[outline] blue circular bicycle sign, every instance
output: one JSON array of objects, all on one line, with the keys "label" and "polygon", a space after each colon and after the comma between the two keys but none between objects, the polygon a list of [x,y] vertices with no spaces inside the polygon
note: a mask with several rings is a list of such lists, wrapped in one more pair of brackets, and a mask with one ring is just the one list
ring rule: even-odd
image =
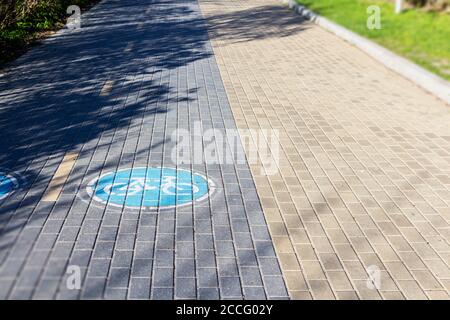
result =
[{"label": "blue circular bicycle sign", "polygon": [[139,167],[141,168],[124,169],[117,171],[108,173],[90,182],[87,188],[88,194],[96,200],[100,202],[122,207],[135,208],[167,208],[190,204],[195,201],[200,201],[207,198],[212,192],[214,188],[214,184],[204,176],[187,170],[165,167],[161,168],[157,167]]},{"label": "blue circular bicycle sign", "polygon": [[16,179],[10,175],[0,173],[0,200],[5,198],[9,195],[16,189],[18,184]]}]

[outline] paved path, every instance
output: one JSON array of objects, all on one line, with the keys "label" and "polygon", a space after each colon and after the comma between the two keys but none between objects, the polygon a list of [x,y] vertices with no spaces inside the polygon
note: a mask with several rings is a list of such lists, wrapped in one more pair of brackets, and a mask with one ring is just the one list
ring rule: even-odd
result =
[{"label": "paved path", "polygon": [[[16,61],[8,74],[0,79],[0,129],[0,175],[14,176],[18,184],[15,192],[0,200],[0,298],[43,299],[111,298],[128,299],[238,298],[253,299],[338,299],[449,298],[450,282],[450,108],[381,65],[355,48],[314,25],[303,21],[274,0],[199,0],[139,0],[105,0],[83,16],[81,30],[60,33]],[[154,185],[138,175],[142,167],[167,167],[193,171],[195,179],[205,179],[210,192],[193,202],[171,208],[165,207],[158,193],[159,208],[144,205],[147,196],[153,194]],[[256,142],[255,134],[272,130],[280,132],[279,170],[274,172],[263,153],[249,148]],[[121,206],[112,195],[103,199],[95,181],[103,181],[119,170],[128,174]],[[213,161],[221,156],[208,149],[211,144],[233,160],[224,163]],[[79,267],[81,274],[81,290],[70,290],[70,285]],[[223,137],[241,128],[242,144]],[[380,270],[381,281],[368,286],[369,273]],[[185,137],[187,144],[182,147],[176,140]],[[234,159],[246,149],[247,158]]]},{"label": "paved path", "polygon": [[[450,108],[443,103],[387,69],[357,49],[317,26],[302,20],[273,0],[199,0],[210,27],[210,36],[238,128],[276,128],[280,130],[281,150],[279,175],[261,176],[259,166],[252,166],[252,171],[291,298],[364,299],[449,298],[450,282]],[[380,290],[368,289],[366,268],[381,270]]]},{"label": "paved path", "polygon": [[[7,135],[1,135],[1,163],[3,171],[15,174],[22,186],[0,204],[0,298],[117,298],[122,299],[223,298],[250,299],[287,298],[287,293],[249,168],[245,162],[234,165],[207,164],[200,149],[200,160],[191,165],[176,165],[172,153],[175,143],[171,137],[176,128],[189,130],[190,137],[202,139],[205,131],[214,127],[218,132],[236,128],[197,1],[141,0],[117,1],[105,0],[82,18],[82,29],[53,38],[17,61],[1,85],[1,128]],[[161,166],[190,169],[205,176],[215,183],[214,194],[208,199],[174,209],[138,210],[102,204],[86,195],[87,183],[103,174],[119,169]],[[81,267],[81,290],[68,290],[67,283],[74,267]],[[63,186],[60,194],[55,176],[61,176]],[[70,173],[68,179],[64,184],[64,174]],[[194,151],[189,149],[191,159]]]}]

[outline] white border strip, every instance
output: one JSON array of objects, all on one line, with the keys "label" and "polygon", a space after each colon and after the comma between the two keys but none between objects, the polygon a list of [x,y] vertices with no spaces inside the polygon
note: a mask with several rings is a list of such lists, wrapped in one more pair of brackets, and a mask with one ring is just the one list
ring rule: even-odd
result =
[{"label": "white border strip", "polygon": [[283,4],[288,4],[289,8],[327,30],[354,45],[390,69],[396,72],[445,102],[450,106],[450,83],[436,75],[424,69],[404,58],[399,56],[387,49],[367,39],[362,37],[347,29],[334,23],[327,19],[298,4],[295,0],[282,0]]}]

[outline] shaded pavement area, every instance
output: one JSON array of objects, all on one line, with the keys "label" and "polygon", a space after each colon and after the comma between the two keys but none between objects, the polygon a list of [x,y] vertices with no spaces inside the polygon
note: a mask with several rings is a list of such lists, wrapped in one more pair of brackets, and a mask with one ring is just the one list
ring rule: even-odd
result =
[{"label": "shaded pavement area", "polygon": [[[250,299],[287,298],[287,293],[249,168],[246,163],[208,164],[201,158],[201,163],[178,165],[171,154],[176,145],[171,136],[176,129],[191,129],[199,123],[202,131],[214,128],[220,131],[236,128],[211,48],[203,19],[196,1],[138,0],[115,1],[105,0],[82,16],[81,29],[62,31],[16,61],[0,82],[0,127],[2,131],[0,159],[1,171],[13,175],[19,182],[18,190],[0,202],[0,298],[41,299],[114,298],[120,299],[227,298]],[[214,194],[202,201],[176,208],[151,210],[106,204],[92,199],[85,191],[89,182],[104,174],[121,169],[150,166],[190,169],[214,182]],[[72,270],[81,271],[81,290],[72,290],[66,285]],[[56,185],[57,199],[49,201],[45,194]],[[67,181],[56,181],[65,171],[68,175]],[[67,159],[74,159],[73,168]]]}]

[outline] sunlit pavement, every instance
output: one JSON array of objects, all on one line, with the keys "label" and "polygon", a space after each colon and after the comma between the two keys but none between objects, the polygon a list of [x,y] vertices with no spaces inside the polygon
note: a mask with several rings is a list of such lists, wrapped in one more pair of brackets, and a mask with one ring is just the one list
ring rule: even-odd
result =
[{"label": "sunlit pavement", "polygon": [[[450,176],[450,109],[443,103],[392,72],[342,40],[295,15],[274,0],[196,0],[119,1],[105,0],[82,16],[81,30],[67,30],[19,58],[0,82],[0,140],[0,299],[352,299],[449,298],[450,282]],[[223,137],[238,128],[247,133],[279,132],[279,153],[271,145],[271,163],[263,153]],[[242,161],[211,161],[208,147],[211,143],[226,154],[246,154]],[[185,138],[182,149],[178,138]]]},{"label": "sunlit pavement", "polygon": [[448,299],[450,287],[450,191],[450,111],[449,107],[334,35],[298,17],[272,0],[229,0],[199,1],[210,27],[210,36],[231,106],[238,128],[277,128],[280,132],[280,173],[266,177],[261,175],[259,166],[251,166],[260,199],[291,298],[340,299]]}]

